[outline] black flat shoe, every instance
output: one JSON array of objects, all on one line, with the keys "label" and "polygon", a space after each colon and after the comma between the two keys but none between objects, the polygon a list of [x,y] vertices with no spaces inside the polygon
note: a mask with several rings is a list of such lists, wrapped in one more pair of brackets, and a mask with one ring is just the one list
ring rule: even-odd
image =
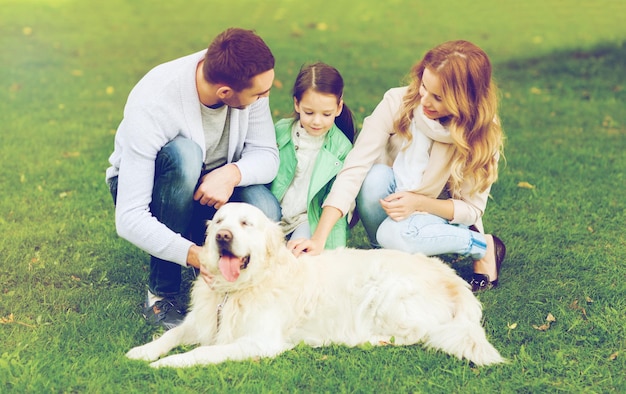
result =
[{"label": "black flat shoe", "polygon": [[489,275],[485,274],[474,273],[470,282],[470,284],[472,287],[472,291],[475,292],[492,289],[498,286],[498,278],[499,280],[501,266],[506,254],[506,249],[505,245],[499,238],[492,234],[494,245],[495,252],[496,270],[499,277],[492,281],[490,281]]}]

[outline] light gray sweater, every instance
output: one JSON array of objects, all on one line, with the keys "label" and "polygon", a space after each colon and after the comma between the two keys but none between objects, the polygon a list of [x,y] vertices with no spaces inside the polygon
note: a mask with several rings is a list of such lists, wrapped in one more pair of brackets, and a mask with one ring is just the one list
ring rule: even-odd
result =
[{"label": "light gray sweater", "polygon": [[[204,57],[206,50],[159,65],[146,74],[131,91],[124,110],[124,116],[116,133],[114,150],[109,159],[111,165],[106,171],[106,180],[118,175],[118,189],[115,220],[118,234],[151,255],[186,266],[187,254],[192,242],[173,232],[153,216],[149,209],[153,188],[156,156],[163,146],[179,135],[190,139],[197,143],[206,158],[205,139],[202,124],[201,109],[195,82],[196,67]],[[268,98],[262,98],[243,110],[232,108],[230,118],[230,132],[227,162],[236,164],[241,172],[241,180],[238,186],[270,183],[276,175],[279,162],[274,129]]]}]

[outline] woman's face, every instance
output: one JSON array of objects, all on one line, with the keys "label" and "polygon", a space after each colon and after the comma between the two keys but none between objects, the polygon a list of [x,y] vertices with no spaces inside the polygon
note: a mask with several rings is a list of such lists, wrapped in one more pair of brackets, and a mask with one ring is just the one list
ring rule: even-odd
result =
[{"label": "woman's face", "polygon": [[421,96],[421,103],[423,107],[423,113],[430,119],[436,120],[450,115],[451,114],[443,102],[442,89],[440,79],[438,75],[425,67],[422,77],[421,85],[419,89],[419,92]]}]

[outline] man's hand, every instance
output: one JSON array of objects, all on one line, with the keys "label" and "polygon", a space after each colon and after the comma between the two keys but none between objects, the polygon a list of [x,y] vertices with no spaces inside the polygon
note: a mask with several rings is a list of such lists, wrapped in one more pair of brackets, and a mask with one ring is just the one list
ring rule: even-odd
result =
[{"label": "man's hand", "polygon": [[187,261],[188,266],[195,267],[193,268],[199,269],[201,276],[206,283],[210,286],[212,283],[214,278],[212,274],[206,269],[204,265],[200,263],[200,254],[203,249],[199,246],[194,244],[190,248],[188,252]]},{"label": "man's hand", "polygon": [[214,207],[217,210],[228,201],[232,195],[235,187],[238,185],[241,179],[241,175],[237,166],[233,164],[227,164],[208,173],[201,178],[201,182],[194,194],[193,198],[201,204]]},{"label": "man's hand", "polygon": [[187,265],[193,267],[197,269],[201,269],[200,258],[200,253],[202,252],[202,248],[199,246],[194,244],[189,248],[187,258]]}]

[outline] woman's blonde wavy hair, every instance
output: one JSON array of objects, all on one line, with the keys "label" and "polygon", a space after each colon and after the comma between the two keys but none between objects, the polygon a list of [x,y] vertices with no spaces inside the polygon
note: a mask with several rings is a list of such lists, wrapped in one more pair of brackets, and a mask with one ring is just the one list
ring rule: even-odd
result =
[{"label": "woman's blonde wavy hair", "polygon": [[443,102],[450,113],[448,125],[455,150],[452,160],[450,178],[448,187],[453,196],[458,197],[464,180],[470,180],[473,185],[470,194],[484,191],[498,179],[498,158],[503,152],[503,134],[497,114],[498,99],[496,86],[491,77],[492,68],[488,57],[484,51],[470,42],[460,40],[446,42],[428,51],[422,60],[413,67],[409,76],[410,83],[394,127],[397,134],[410,142],[412,138],[410,128],[415,108],[420,104],[421,96],[419,92],[424,71],[426,67],[440,78]]}]

